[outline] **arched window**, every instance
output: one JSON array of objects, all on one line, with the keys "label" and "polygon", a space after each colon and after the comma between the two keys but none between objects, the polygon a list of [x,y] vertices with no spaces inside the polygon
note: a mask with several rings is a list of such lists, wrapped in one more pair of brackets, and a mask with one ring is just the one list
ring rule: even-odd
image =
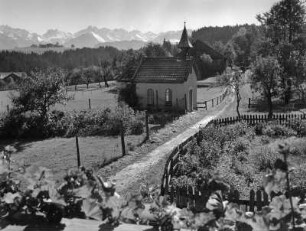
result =
[{"label": "arched window", "polygon": [[168,106],[172,106],[172,93],[171,89],[167,88],[169,89],[166,89],[165,94],[165,105]]},{"label": "arched window", "polygon": [[152,89],[148,89],[147,92],[147,105],[154,105],[154,90]]}]

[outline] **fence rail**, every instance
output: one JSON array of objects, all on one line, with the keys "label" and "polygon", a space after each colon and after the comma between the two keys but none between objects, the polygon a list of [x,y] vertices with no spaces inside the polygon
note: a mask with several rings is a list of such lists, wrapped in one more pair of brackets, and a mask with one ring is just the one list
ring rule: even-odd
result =
[{"label": "fence rail", "polygon": [[253,125],[264,122],[272,121],[280,125],[286,125],[291,126],[295,121],[299,120],[306,119],[306,114],[285,114],[279,113],[281,114],[273,114],[272,118],[268,118],[268,114],[260,114],[242,115],[241,115],[240,119],[238,116],[234,117],[221,118],[219,119],[213,120],[210,122],[217,126],[224,126],[228,125],[233,124],[239,121],[244,121],[249,124]]},{"label": "fence rail", "polygon": [[223,101],[227,94],[228,93],[227,90],[225,91],[220,95],[214,98],[208,100],[202,101],[197,102],[197,109],[201,109],[202,108],[208,110],[208,107],[210,103],[211,107],[215,107],[214,106],[219,104]]},{"label": "fence rail", "polygon": [[[178,188],[172,188],[172,189],[169,195],[171,202],[175,202],[177,207],[182,208],[191,208],[196,211],[199,212],[205,211],[206,205],[210,195],[206,188],[202,188],[198,189],[192,187],[184,188]],[[240,199],[240,193],[236,190],[231,194],[230,194],[228,198],[223,199],[237,204],[241,210],[254,212],[255,211],[260,211],[264,206],[268,205],[270,200],[277,194],[271,194],[270,196],[262,190],[256,190],[258,191],[251,190],[249,194],[249,199]]]},{"label": "fence rail", "polygon": [[[207,189],[203,188],[175,188],[171,186],[171,180],[178,170],[178,165],[180,160],[187,152],[192,140],[199,138],[199,132],[198,132],[187,139],[172,151],[165,165],[161,186],[161,195],[168,195],[171,201],[176,203],[178,207],[194,207],[197,211],[201,211],[205,205],[204,201],[207,200]],[[245,121],[249,124],[254,125],[261,122],[274,121],[279,124],[284,125],[293,125],[294,121],[299,120],[306,119],[306,114],[276,114],[270,119],[265,115],[256,114],[254,115],[242,115],[240,118],[236,117],[231,117],[213,120],[208,124],[214,124],[218,126],[223,126],[235,123],[239,121]],[[265,193],[261,191],[254,192],[256,191],[251,190],[249,200],[241,200],[237,190],[232,197],[228,198],[229,201],[237,203],[240,207],[244,207],[244,211],[254,211],[254,209],[259,210],[269,202],[273,196],[269,196]]]}]

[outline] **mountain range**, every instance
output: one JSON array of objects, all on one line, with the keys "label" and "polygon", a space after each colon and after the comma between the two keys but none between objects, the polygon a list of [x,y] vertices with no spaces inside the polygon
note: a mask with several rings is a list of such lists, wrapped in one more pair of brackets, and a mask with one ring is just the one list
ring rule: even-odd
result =
[{"label": "mountain range", "polygon": [[86,47],[113,46],[119,49],[139,49],[149,42],[162,43],[164,39],[168,40],[173,43],[177,43],[179,41],[182,31],[170,31],[158,33],[148,32],[143,32],[136,30],[128,31],[124,29],[116,29],[100,28],[90,26],[75,33],[70,33],[54,29],[48,29],[45,34],[40,35],[36,33],[32,33],[24,29],[15,28],[5,25],[0,25],[0,50],[11,50],[17,48],[28,47],[32,45],[51,43],[57,43],[66,47],[70,47],[81,48]]}]

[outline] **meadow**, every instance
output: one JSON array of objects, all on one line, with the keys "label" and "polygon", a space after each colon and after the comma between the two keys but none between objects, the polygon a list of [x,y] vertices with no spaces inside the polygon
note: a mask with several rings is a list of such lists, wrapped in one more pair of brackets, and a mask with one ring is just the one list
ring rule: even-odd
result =
[{"label": "meadow", "polygon": [[[15,163],[22,164],[36,164],[50,168],[55,172],[55,178],[60,179],[66,170],[77,167],[76,147],[75,138],[51,138],[46,140],[34,141],[23,141],[19,142],[5,141],[0,141],[0,145],[12,144],[16,146],[18,151],[13,156]],[[82,164],[89,168],[99,169],[104,165],[122,156],[121,143],[120,136],[92,136],[88,137],[79,137],[79,142]],[[103,88],[97,88],[97,86],[90,86],[88,90],[86,86],[78,87],[79,91],[74,92],[72,87],[68,93],[75,94],[74,100],[69,101],[66,106],[60,105],[56,105],[56,109],[88,109],[88,98],[91,99],[92,108],[97,107],[111,107],[117,105],[117,95],[114,85],[107,89]],[[158,137],[161,142],[165,142],[178,134],[185,129],[204,117],[206,110],[199,110],[180,117],[177,120],[163,126],[159,126],[161,130],[157,129],[151,130],[152,137]],[[145,137],[145,133],[141,135],[128,135],[125,137],[126,149],[129,156],[142,152],[140,147]],[[206,88],[198,88],[198,98],[202,100],[205,99],[210,99],[221,94],[222,88]],[[155,141],[153,143],[147,142],[146,146],[149,145],[149,151],[162,143]],[[208,106],[208,112],[213,109]],[[212,110],[218,110],[217,106]],[[150,125],[150,127],[156,127],[156,125]]]}]

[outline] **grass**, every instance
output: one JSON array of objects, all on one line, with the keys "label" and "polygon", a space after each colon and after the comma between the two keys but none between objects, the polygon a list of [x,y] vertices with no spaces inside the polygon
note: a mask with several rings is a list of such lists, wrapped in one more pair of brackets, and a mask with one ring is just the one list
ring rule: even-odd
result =
[{"label": "grass", "polygon": [[[152,142],[147,142],[140,146],[145,134],[137,136],[126,136],[126,145],[129,152],[126,156],[102,168],[103,164],[108,163],[121,156],[121,145],[119,137],[85,137],[79,138],[80,149],[82,165],[88,168],[100,169],[99,171],[103,176],[108,177],[115,174],[130,164],[145,158],[148,153],[160,145],[166,142],[200,120],[206,115],[213,110],[218,110],[223,105],[218,105],[213,108],[208,107],[209,111],[203,110],[195,111],[182,116],[176,120],[166,125],[160,129],[152,131],[151,134]],[[53,170],[55,175],[55,179],[61,180],[66,171],[77,166],[76,147],[74,138],[55,138],[40,141],[24,142],[21,141],[16,143],[19,151],[13,155],[14,162],[21,164],[35,164],[47,167]],[[86,109],[88,105],[88,98],[90,97],[92,101],[92,107],[103,107],[115,105],[117,96],[113,86],[108,89],[102,88],[103,89],[88,90],[83,86],[80,91],[76,91],[75,99],[66,105],[66,109]],[[155,183],[159,185],[164,168],[166,158],[157,165],[151,168],[147,175],[140,181],[150,179],[150,183]],[[222,88],[200,88],[198,91],[198,99],[208,100],[221,94]],[[0,145],[12,144],[12,142],[5,141],[1,141]],[[57,105],[56,108],[61,110],[62,105]],[[94,89],[93,85],[90,89]]]},{"label": "grass", "polygon": [[[53,171],[55,179],[58,180],[62,179],[67,170],[78,167],[77,166],[76,143],[75,138],[54,138],[45,140],[21,143],[23,142],[14,143],[17,148],[17,152],[12,155],[12,158],[16,165],[25,165],[27,166],[33,164],[46,167]],[[118,158],[122,156],[121,143],[120,137],[79,137],[79,146],[82,165],[88,168],[99,169],[104,165],[110,162],[114,159]],[[141,142],[144,137],[142,136],[126,136],[126,143],[132,143],[136,144]]]},{"label": "grass", "polygon": [[[61,110],[85,110],[89,108],[89,98],[91,101],[91,108],[102,107],[117,107],[117,93],[114,81],[110,81],[110,88],[105,88],[103,83],[101,83],[102,88],[98,87],[98,83],[89,84],[88,90],[85,84],[77,86],[77,91],[74,90],[74,86],[68,86],[68,94],[74,98],[67,102],[66,105],[59,104],[55,105],[54,109]],[[0,112],[5,112],[7,109],[7,105],[11,106],[11,102],[9,96],[9,91],[0,91]]]}]

